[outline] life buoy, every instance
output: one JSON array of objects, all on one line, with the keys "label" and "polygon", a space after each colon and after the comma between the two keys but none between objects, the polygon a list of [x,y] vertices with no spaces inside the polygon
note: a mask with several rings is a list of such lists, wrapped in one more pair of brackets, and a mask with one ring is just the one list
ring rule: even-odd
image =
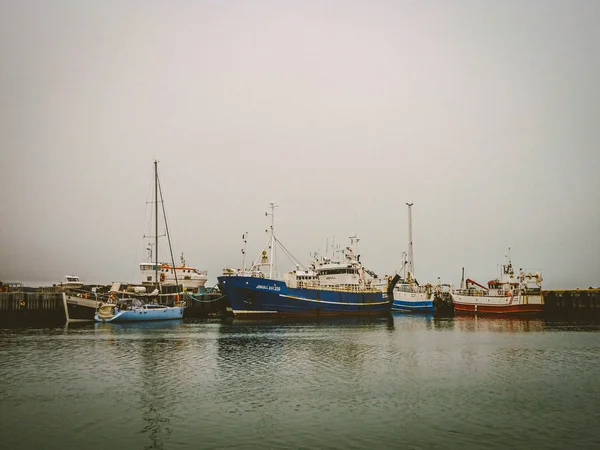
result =
[{"label": "life buoy", "polygon": [[161,273],[160,277],[160,281],[163,282],[164,282],[166,278],[165,273]]},{"label": "life buoy", "polygon": [[514,298],[512,292],[513,291],[507,291],[506,294],[507,297],[510,297],[509,304],[509,305],[512,304]]}]

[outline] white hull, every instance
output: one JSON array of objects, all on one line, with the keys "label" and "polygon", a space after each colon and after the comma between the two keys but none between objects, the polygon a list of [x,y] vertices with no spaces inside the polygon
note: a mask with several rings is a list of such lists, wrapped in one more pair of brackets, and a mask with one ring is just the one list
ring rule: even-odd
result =
[{"label": "white hull", "polygon": [[61,283],[59,286],[65,290],[75,290],[80,289],[82,288],[84,284],[82,283]]},{"label": "white hull", "polygon": [[462,312],[501,313],[538,313],[543,311],[543,299],[541,295],[516,295],[512,296],[474,295],[463,295],[456,293],[451,293],[455,311]]}]

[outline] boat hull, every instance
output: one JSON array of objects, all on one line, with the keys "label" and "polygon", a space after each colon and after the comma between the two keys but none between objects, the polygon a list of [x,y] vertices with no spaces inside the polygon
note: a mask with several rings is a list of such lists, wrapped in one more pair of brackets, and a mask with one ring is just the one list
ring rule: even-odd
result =
[{"label": "boat hull", "polygon": [[95,312],[100,303],[94,299],[86,298],[82,296],[69,295],[63,292],[63,301],[67,322],[84,321],[94,321]]},{"label": "boat hull", "polygon": [[394,292],[394,298],[392,306],[392,311],[396,312],[433,313],[436,309],[433,302],[433,296],[430,294],[428,299],[427,294],[415,293]]},{"label": "boat hull", "polygon": [[334,290],[303,288],[290,288],[283,281],[262,278],[241,276],[225,276],[218,279],[226,294],[235,317],[307,316],[336,315],[354,315],[381,314],[389,313],[391,308],[391,302],[383,297],[380,291],[366,291],[351,292],[339,290]]},{"label": "boat hull", "polygon": [[144,309],[139,309],[120,311],[111,317],[100,317],[98,313],[95,314],[94,319],[98,322],[139,322],[146,321],[169,320],[180,319],[182,318],[185,307],[166,307],[164,308],[148,310]]},{"label": "boat hull", "polygon": [[543,300],[540,295],[523,297],[523,296],[508,297],[498,296],[476,296],[452,294],[452,299],[455,313],[488,314],[539,314],[543,312]]}]

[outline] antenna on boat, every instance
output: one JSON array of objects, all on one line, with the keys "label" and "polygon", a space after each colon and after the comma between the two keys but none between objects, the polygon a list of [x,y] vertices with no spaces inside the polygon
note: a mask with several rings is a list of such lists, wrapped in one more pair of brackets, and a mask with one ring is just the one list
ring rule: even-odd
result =
[{"label": "antenna on boat", "polygon": [[269,274],[269,278],[272,278],[273,274],[273,268],[275,253],[275,240],[276,240],[274,232],[274,224],[275,208],[279,206],[272,202],[269,205],[271,209],[271,213],[265,212],[265,216],[271,216],[270,239],[270,245],[269,243],[270,251]]},{"label": "antenna on boat", "polygon": [[351,245],[351,249],[355,255],[358,253],[357,250],[357,245],[360,239],[356,235],[350,237]]},{"label": "antenna on boat", "polygon": [[412,209],[413,203],[405,203],[408,207],[408,251],[407,270],[410,278],[414,278],[414,266],[413,253],[412,230]]}]

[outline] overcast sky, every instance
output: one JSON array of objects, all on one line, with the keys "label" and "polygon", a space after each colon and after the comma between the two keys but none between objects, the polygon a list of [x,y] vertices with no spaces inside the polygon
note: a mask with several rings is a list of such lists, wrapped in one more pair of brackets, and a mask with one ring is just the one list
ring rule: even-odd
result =
[{"label": "overcast sky", "polygon": [[361,260],[381,275],[401,268],[401,252],[407,248],[407,202],[413,202],[415,273],[421,281],[459,282],[463,265],[467,276],[484,282],[494,277],[510,246],[515,267],[542,271],[547,288],[600,287],[600,3],[596,1],[259,1],[223,0],[201,1],[0,1],[0,207],[0,281],[55,282],[72,273],[90,282],[140,281],[139,263],[146,259],[144,235],[149,233],[153,160],[157,158],[175,255],[185,252],[187,264],[208,269],[210,286],[225,266],[241,265],[241,233],[249,232],[248,255],[253,258],[264,246],[268,202],[277,202],[276,234],[299,260],[308,263],[310,251],[325,250],[326,241],[347,244],[349,235],[358,234]]}]

